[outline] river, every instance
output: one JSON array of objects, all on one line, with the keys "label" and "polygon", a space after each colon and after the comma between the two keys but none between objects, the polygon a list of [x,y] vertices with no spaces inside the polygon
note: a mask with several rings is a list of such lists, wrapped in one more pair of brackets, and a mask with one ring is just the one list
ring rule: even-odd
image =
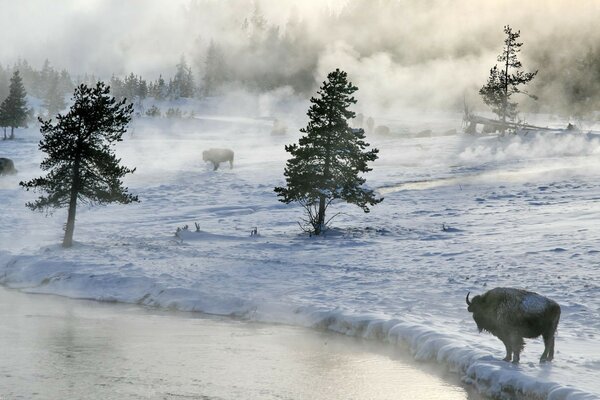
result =
[{"label": "river", "polygon": [[0,287],[0,399],[200,399],[204,400],[239,399],[378,399],[443,400],[476,399],[480,398],[459,383],[458,378],[435,367],[415,363],[385,345],[297,327],[251,323],[224,318],[163,311],[131,305],[102,303],[43,295],[26,294]]}]

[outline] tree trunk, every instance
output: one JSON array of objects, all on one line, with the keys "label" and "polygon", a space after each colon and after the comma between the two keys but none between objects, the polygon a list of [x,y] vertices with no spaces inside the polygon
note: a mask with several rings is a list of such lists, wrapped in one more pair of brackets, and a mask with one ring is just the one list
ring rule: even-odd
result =
[{"label": "tree trunk", "polygon": [[[327,198],[324,194],[319,197],[319,208],[317,216],[317,224],[315,227],[315,235],[319,235],[322,231],[325,226],[325,215]],[[331,158],[331,148],[330,139],[328,136],[326,147],[325,162],[323,176],[326,183],[329,179]]]},{"label": "tree trunk", "polygon": [[319,199],[319,208],[317,216],[317,223],[315,227],[315,235],[319,235],[322,231],[325,223],[325,216],[326,200],[325,196],[321,195]]},{"label": "tree trunk", "polygon": [[14,139],[14,127],[11,126],[11,130],[10,139]]},{"label": "tree trunk", "polygon": [[81,156],[77,155],[74,163],[72,179],[72,186],[71,188],[67,222],[62,246],[66,248],[72,247],[73,241],[73,236],[75,224],[76,209],[77,203],[77,199],[79,192],[79,175],[80,157]]},{"label": "tree trunk", "polygon": [[503,105],[502,124],[502,128],[501,132],[504,136],[506,129],[506,121],[508,102],[508,80],[510,49],[510,44],[507,45],[506,59],[504,75],[504,88]]},{"label": "tree trunk", "polygon": [[6,127],[3,127],[4,138],[2,139],[6,140],[7,138],[6,131]]}]

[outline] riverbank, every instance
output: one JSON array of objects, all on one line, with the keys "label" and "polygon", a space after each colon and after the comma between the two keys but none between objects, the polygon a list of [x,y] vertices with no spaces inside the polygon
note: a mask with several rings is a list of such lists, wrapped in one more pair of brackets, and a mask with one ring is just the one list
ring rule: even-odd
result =
[{"label": "riverbank", "polygon": [[107,304],[42,295],[28,295],[0,287],[0,346],[3,350],[0,360],[0,399],[140,399],[170,399],[187,398],[207,400],[262,399],[371,399],[375,400],[410,399],[478,400],[478,396],[459,384],[453,375],[440,376],[442,370],[418,366],[384,346],[325,332],[317,332],[296,327],[242,322],[229,319],[163,311],[124,304]]}]

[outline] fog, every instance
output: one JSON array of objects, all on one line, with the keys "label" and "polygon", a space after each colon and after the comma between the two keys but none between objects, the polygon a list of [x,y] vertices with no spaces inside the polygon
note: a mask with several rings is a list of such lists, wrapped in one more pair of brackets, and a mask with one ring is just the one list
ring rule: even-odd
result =
[{"label": "fog", "polygon": [[519,1],[513,0],[474,3],[468,0],[449,1],[445,0],[409,1],[404,0],[306,1],[177,0],[169,1],[68,0],[57,2],[38,0],[0,0],[2,14],[10,17],[9,29],[3,31],[3,45],[0,49],[0,64],[8,65],[22,58],[39,67],[46,58],[59,68],[66,68],[76,74],[86,73],[106,77],[134,72],[154,80],[159,74],[172,75],[176,64],[183,54],[190,63],[197,82],[201,86],[207,48],[212,40],[223,52],[229,70],[230,88],[242,86],[269,90],[289,86],[307,95],[313,92],[329,71],[338,67],[347,71],[357,87],[358,110],[371,114],[389,114],[400,108],[462,109],[463,99],[481,108],[478,92],[502,47],[503,26],[508,24],[520,32],[524,45],[520,55],[525,71],[540,70],[530,89],[541,98],[537,104],[521,99],[526,110],[572,111],[570,94],[597,83],[586,84],[586,67],[580,64],[586,55],[596,58],[600,32],[596,27],[600,4],[592,0]]}]

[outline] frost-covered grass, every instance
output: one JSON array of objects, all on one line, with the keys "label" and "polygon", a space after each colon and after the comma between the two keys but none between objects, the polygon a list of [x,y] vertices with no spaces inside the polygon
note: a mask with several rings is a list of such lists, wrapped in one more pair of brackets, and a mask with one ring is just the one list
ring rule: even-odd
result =
[{"label": "frost-covered grass", "polygon": [[[48,217],[28,211],[23,204],[35,196],[18,188],[18,181],[40,175],[37,131],[17,132],[18,140],[0,142],[0,156],[14,159],[19,175],[0,177],[0,199],[3,211],[0,222],[0,282],[23,290],[110,301],[119,301],[307,326],[394,343],[412,352],[417,359],[444,363],[486,394],[510,398],[588,399],[600,397],[600,272],[600,139],[594,134],[539,133],[518,138],[470,137],[461,134],[411,139],[392,134],[402,129],[389,119],[392,135],[367,139],[382,151],[366,181],[386,198],[367,215],[356,207],[335,203],[330,212],[341,212],[324,238],[303,236],[296,222],[302,217],[302,208],[278,203],[272,187],[284,184],[282,173],[287,156],[282,145],[297,141],[300,122],[290,119],[288,136],[270,136],[270,123],[263,119],[213,117],[172,122],[166,120],[138,119],[133,132],[117,149],[125,164],[138,169],[125,183],[141,199],[141,204],[78,209],[74,249],[59,248],[66,210]],[[519,366],[503,362],[504,346],[495,336],[479,334],[464,301],[467,291],[477,294],[497,286],[523,287],[554,299],[563,307],[553,364],[537,364],[544,347],[540,339],[528,340]],[[201,161],[201,151],[211,147],[229,147],[235,151],[234,169],[224,165],[215,172]],[[436,120],[428,126],[427,116],[422,116],[423,126],[440,133],[458,126],[461,118]],[[182,225],[190,225],[190,231],[173,235]],[[249,235],[255,226],[259,235]]]}]

